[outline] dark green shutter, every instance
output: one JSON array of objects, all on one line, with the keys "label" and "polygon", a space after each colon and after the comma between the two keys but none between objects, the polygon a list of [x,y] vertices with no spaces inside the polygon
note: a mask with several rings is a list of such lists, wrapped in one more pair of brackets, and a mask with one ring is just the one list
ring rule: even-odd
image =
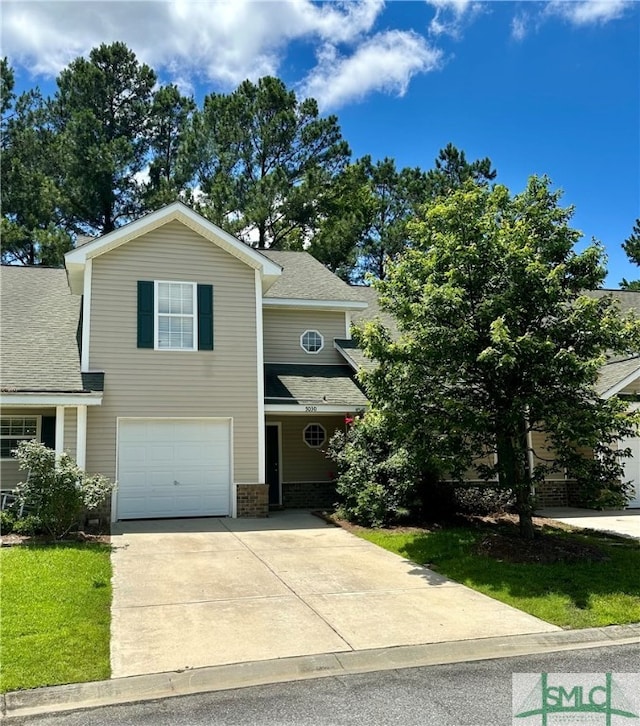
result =
[{"label": "dark green shutter", "polygon": [[137,330],[137,348],[154,348],[154,283],[151,281],[138,281],[137,286],[138,291]]},{"label": "dark green shutter", "polygon": [[41,423],[41,442],[50,449],[55,449],[55,436],[56,420],[55,416],[43,416]]},{"label": "dark green shutter", "polygon": [[198,350],[214,350],[213,322],[213,286],[206,284],[198,284],[197,289],[198,319]]}]

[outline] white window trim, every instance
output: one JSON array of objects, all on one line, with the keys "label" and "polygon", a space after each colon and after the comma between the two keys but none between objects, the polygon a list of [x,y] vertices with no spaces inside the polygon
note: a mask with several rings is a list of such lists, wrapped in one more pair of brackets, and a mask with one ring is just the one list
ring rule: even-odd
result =
[{"label": "white window trim", "polygon": [[[303,441],[309,448],[314,449],[319,449],[323,445],[324,445],[327,439],[327,433],[325,427],[321,424],[317,422],[310,422],[304,427],[303,432]],[[317,426],[322,430],[323,434],[323,438],[321,442],[316,445],[313,445],[308,442],[306,438],[306,433],[308,429],[313,426]]]},{"label": "white window trim", "polygon": [[[323,350],[324,346],[324,337],[318,330],[312,329],[306,329],[300,336],[300,346],[306,353],[311,355],[315,355],[319,353]],[[303,337],[309,333],[313,333],[319,336],[321,341],[320,347],[315,351],[311,351],[306,348],[303,343]]]},{"label": "white window trim", "polygon": [[[6,414],[1,416],[2,419],[15,419],[36,418],[36,432],[35,436],[21,436],[15,437],[10,435],[6,436],[0,435],[0,438],[7,438],[11,439],[15,438],[26,441],[31,440],[41,441],[41,429],[42,415],[31,415],[27,414],[23,415]],[[1,457],[0,461],[17,461],[13,455],[8,457]]]},{"label": "white window trim", "polygon": [[[198,318],[197,295],[197,283],[188,281],[154,280],[154,350],[159,351],[182,352],[190,352],[197,351],[199,346],[198,335]],[[193,347],[189,348],[183,348],[159,347],[159,315],[174,317],[188,317],[188,314],[177,314],[159,313],[159,284],[180,285],[191,285],[192,289],[193,303],[193,314],[191,315],[193,322]]]}]

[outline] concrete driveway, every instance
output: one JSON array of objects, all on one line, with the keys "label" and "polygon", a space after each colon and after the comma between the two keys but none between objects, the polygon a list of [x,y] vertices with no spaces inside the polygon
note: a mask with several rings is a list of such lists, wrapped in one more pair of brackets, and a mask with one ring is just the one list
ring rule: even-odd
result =
[{"label": "concrete driveway", "polygon": [[557,631],[561,629],[467,588],[300,511],[284,511],[264,520],[200,519],[141,521],[119,523],[112,534],[113,592],[111,643],[112,678],[286,657],[519,634]]},{"label": "concrete driveway", "polygon": [[548,518],[576,527],[602,531],[636,539],[640,539],[640,509],[630,509],[611,511],[599,511],[577,508],[558,508],[541,509],[536,515]]}]

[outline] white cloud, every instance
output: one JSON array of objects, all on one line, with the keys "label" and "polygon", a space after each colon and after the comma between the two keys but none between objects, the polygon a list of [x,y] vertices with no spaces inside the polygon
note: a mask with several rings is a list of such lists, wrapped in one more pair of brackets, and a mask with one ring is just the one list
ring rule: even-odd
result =
[{"label": "white cloud", "polygon": [[545,13],[562,17],[574,25],[582,25],[603,23],[620,18],[633,3],[629,0],[550,0],[545,9]]},{"label": "white cloud", "polygon": [[371,30],[384,6],[384,0],[368,0],[318,5],[308,0],[279,0],[275,2],[252,2],[248,0],[219,0],[212,2],[197,0],[175,0],[136,2],[69,0],[24,2],[7,0],[3,4],[3,51],[13,62],[26,66],[34,75],[54,76],[73,59],[103,42],[123,41],[134,50],[139,59],[159,70],[164,70],[183,85],[195,77],[233,86],[246,77],[254,79],[266,74],[276,74],[290,41],[302,39],[317,42],[348,43],[355,42]]},{"label": "white cloud", "polygon": [[430,46],[423,37],[414,32],[393,30],[379,34],[364,42],[349,56],[341,56],[333,46],[326,46],[319,56],[319,63],[302,85],[303,95],[316,98],[321,108],[337,108],[353,100],[358,100],[375,90],[403,96],[411,79],[415,74],[431,71],[439,67],[442,56],[441,51]]},{"label": "white cloud", "polygon": [[482,3],[472,0],[426,0],[427,4],[435,8],[435,14],[429,25],[429,32],[436,36],[446,34],[455,37],[459,37],[464,28],[482,9]]},{"label": "white cloud", "polygon": [[513,17],[511,25],[511,35],[514,40],[521,41],[527,35],[528,29],[527,16],[523,14],[520,14]]}]

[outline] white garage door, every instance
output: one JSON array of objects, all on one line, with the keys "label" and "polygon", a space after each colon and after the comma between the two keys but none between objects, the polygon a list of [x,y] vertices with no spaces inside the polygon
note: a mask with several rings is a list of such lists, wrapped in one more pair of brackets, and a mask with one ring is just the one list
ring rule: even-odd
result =
[{"label": "white garage door", "polygon": [[631,448],[632,457],[624,460],[625,475],[625,479],[631,482],[632,491],[630,493],[632,498],[627,505],[628,508],[640,508],[640,438],[634,437],[623,442],[623,446]]},{"label": "white garage door", "polygon": [[117,517],[122,519],[225,515],[230,514],[230,423],[228,419],[119,419],[118,460]]}]

